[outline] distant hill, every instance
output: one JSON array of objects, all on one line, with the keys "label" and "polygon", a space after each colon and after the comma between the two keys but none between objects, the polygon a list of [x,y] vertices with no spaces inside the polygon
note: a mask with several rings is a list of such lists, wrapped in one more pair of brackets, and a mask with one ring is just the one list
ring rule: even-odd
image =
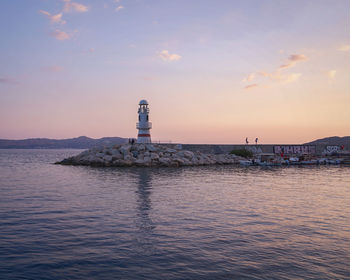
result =
[{"label": "distant hill", "polygon": [[98,146],[104,146],[109,145],[126,143],[128,140],[127,138],[115,137],[106,137],[98,139],[95,139],[84,136],[80,136],[80,137],[68,139],[58,139],[36,138],[20,140],[12,140],[0,139],[0,149],[56,149],[67,148],[86,149]]},{"label": "distant hill", "polygon": [[323,145],[338,146],[343,145],[349,147],[350,145],[350,136],[341,137],[335,136],[331,137],[328,137],[316,140],[305,144],[311,144],[315,145],[316,144]]}]

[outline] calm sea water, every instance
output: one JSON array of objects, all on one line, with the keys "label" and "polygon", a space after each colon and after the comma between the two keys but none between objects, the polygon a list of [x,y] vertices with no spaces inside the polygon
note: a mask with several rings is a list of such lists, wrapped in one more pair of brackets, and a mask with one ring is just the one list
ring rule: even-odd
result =
[{"label": "calm sea water", "polygon": [[222,166],[175,168],[98,168],[52,165],[53,162],[78,153],[78,150],[0,150],[0,279],[350,279],[350,167],[312,167],[270,168]]}]

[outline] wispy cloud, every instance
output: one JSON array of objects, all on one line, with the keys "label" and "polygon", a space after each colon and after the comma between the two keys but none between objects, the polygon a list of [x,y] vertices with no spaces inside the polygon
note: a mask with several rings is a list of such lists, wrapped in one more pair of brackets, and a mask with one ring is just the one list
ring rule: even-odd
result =
[{"label": "wispy cloud", "polygon": [[285,83],[291,83],[296,81],[300,79],[299,78],[303,75],[300,73],[291,73],[293,74],[289,74],[284,77],[284,79],[282,79],[282,82]]},{"label": "wispy cloud", "polygon": [[89,11],[88,10],[88,6],[75,2],[73,2],[70,0],[63,0],[65,4],[64,3],[63,11],[67,13],[70,12],[77,12],[81,13]]},{"label": "wispy cloud", "polygon": [[80,52],[82,54],[90,54],[95,52],[95,48],[88,48],[90,49],[85,49]]},{"label": "wispy cloud", "polygon": [[336,50],[345,52],[347,51],[350,51],[350,44],[348,45],[343,45],[337,48],[339,49]]},{"label": "wispy cloud", "polygon": [[256,75],[255,73],[253,73],[249,74],[245,79],[244,77],[243,82],[249,82],[253,81]]},{"label": "wispy cloud", "polygon": [[124,6],[120,5],[114,9],[116,10],[114,11],[118,12],[123,9],[124,9]]},{"label": "wispy cloud", "polygon": [[[300,62],[308,60],[308,59],[305,55],[301,54],[293,54],[288,57],[288,61],[286,64],[282,65],[272,72],[264,72],[266,71],[255,72],[250,74],[241,81],[246,82],[251,82],[256,80],[260,83],[262,79],[266,78],[272,82],[282,84],[286,84],[294,82],[298,80],[303,75],[300,73],[286,73],[287,69],[292,67],[296,64]],[[244,87],[246,89],[248,89],[257,86],[257,84],[252,84]]]},{"label": "wispy cloud", "polygon": [[330,72],[329,70],[327,74],[329,79],[333,80],[335,78],[337,71],[335,70],[330,70]]},{"label": "wispy cloud", "polygon": [[159,55],[160,58],[165,61],[176,61],[180,59],[181,57],[180,55],[176,54],[170,54],[168,50],[164,50],[160,52]]},{"label": "wispy cloud", "polygon": [[39,10],[39,14],[40,13],[46,16],[47,16],[52,24],[65,24],[66,22],[66,21],[62,19],[63,14],[61,13],[59,13],[55,15],[53,15],[48,12],[43,10]]},{"label": "wispy cloud", "polygon": [[46,72],[56,73],[59,72],[63,71],[64,69],[63,67],[56,65],[52,65],[43,67],[42,66],[42,70]]},{"label": "wispy cloud", "polygon": [[259,86],[257,85],[259,84],[251,84],[244,87],[246,90],[252,89]]},{"label": "wispy cloud", "polygon": [[281,73],[281,71],[276,71],[271,73],[265,72],[260,72],[258,73],[264,77],[271,79],[272,81],[276,81],[284,83],[289,83],[294,82],[298,80],[302,74],[301,73],[297,73],[285,74]]},{"label": "wispy cloud", "polygon": [[18,84],[18,81],[12,78],[6,77],[0,77],[0,84]]},{"label": "wispy cloud", "polygon": [[289,68],[294,66],[299,62],[304,61],[308,59],[305,55],[301,54],[293,54],[288,57],[288,62],[280,66],[279,69],[284,69]]},{"label": "wispy cloud", "polygon": [[58,40],[60,40],[61,41],[70,39],[72,36],[72,35],[60,30],[56,30],[52,32],[51,31],[50,35]]}]

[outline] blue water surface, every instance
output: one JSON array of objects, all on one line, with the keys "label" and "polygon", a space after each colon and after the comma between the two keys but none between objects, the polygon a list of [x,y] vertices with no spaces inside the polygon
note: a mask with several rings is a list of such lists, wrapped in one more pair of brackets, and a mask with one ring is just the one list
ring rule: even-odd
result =
[{"label": "blue water surface", "polygon": [[53,165],[55,161],[77,154],[80,150],[0,150],[0,279],[350,279],[350,168],[333,166],[276,168],[221,166],[170,168],[99,168]]}]

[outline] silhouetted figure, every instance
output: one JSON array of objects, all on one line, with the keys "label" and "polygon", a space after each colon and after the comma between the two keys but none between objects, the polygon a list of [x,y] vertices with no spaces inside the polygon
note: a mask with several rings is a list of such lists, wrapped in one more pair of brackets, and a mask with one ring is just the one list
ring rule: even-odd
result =
[{"label": "silhouetted figure", "polygon": [[258,143],[258,138],[256,138],[255,140],[256,146]]},{"label": "silhouetted figure", "polygon": [[246,137],[246,141],[245,139],[247,146],[249,144],[248,137]]}]

